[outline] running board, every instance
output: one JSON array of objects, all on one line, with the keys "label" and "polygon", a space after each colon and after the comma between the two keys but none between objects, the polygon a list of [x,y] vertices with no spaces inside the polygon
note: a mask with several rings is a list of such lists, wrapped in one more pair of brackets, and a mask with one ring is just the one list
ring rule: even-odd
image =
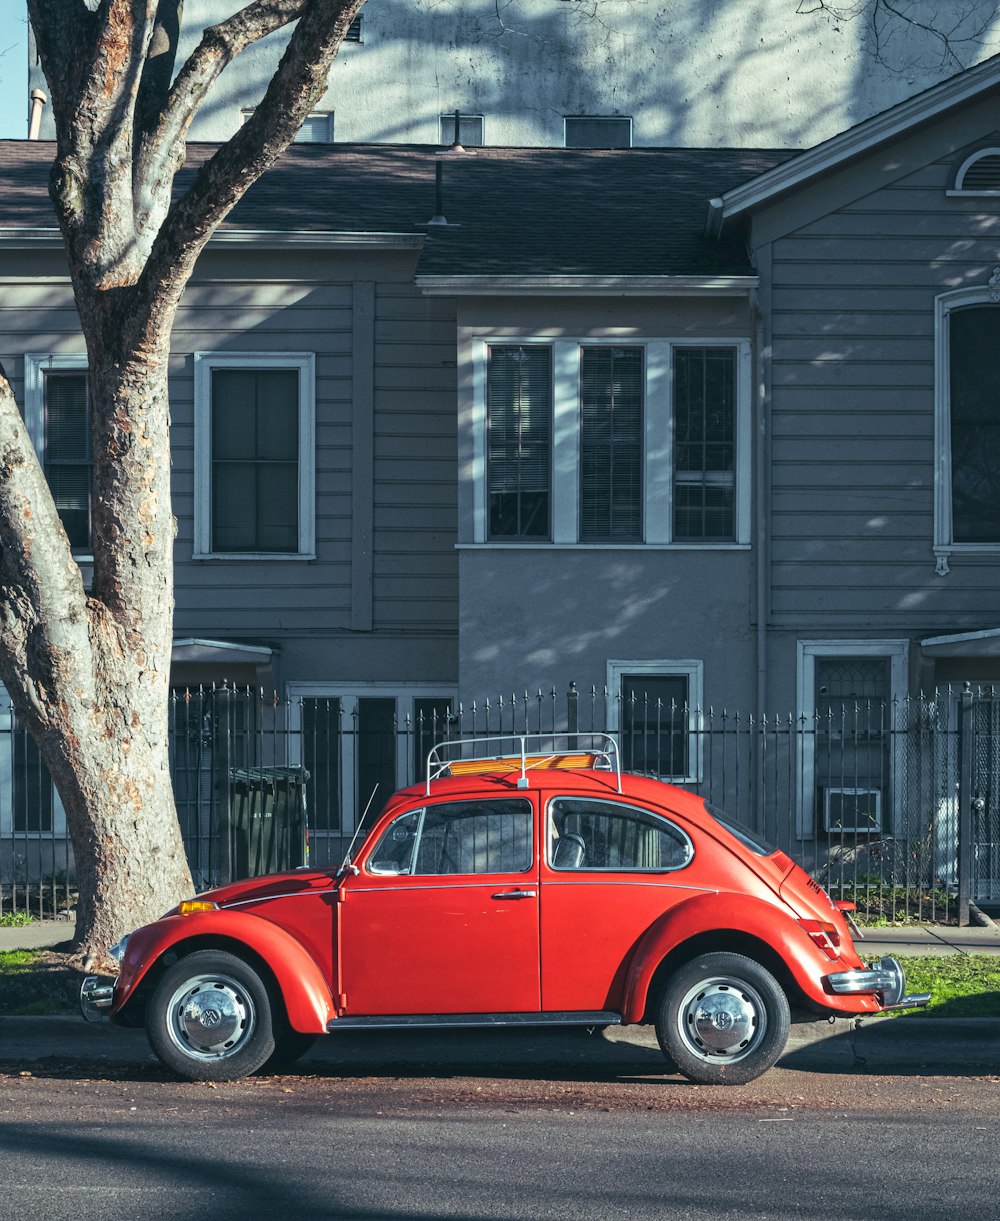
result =
[{"label": "running board", "polygon": [[481,1028],[542,1026],[604,1026],[621,1024],[622,1018],[619,1013],[608,1011],[568,1011],[562,1012],[471,1014],[348,1016],[329,1021],[327,1032],[352,1029],[401,1029]]}]

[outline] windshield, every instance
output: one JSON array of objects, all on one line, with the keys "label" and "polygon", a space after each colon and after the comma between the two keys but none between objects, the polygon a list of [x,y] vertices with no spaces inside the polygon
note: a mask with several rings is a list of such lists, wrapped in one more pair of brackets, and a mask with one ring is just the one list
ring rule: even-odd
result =
[{"label": "windshield", "polygon": [[761,836],[744,825],[730,818],[706,800],[705,808],[709,815],[745,846],[756,854],[763,856],[770,856],[779,850],[769,843]]}]

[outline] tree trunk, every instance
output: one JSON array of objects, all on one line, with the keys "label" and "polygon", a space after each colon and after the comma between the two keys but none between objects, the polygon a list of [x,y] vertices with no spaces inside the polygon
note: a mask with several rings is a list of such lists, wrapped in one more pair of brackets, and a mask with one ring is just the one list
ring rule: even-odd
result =
[{"label": "tree trunk", "polygon": [[[4,639],[11,651],[0,650],[0,673],[19,715],[33,733],[62,799],[75,855],[79,888],[75,945],[83,959],[98,960],[125,932],[160,916],[193,889],[174,805],[168,761],[168,702],[173,600],[171,560],[174,530],[170,493],[167,357],[172,310],[169,306],[137,331],[131,294],[101,294],[81,303],[88,340],[95,455],[92,530],[95,541],[92,589],[86,593],[61,531],[34,510],[41,496],[33,498],[31,515],[40,518],[23,543],[38,578],[37,587],[24,580],[5,606]],[[63,576],[72,565],[76,580]]]}]

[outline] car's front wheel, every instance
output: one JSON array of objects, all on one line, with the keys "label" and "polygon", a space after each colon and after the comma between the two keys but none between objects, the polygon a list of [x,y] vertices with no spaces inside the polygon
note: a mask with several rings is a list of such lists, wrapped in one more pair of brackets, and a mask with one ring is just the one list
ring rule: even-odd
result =
[{"label": "car's front wheel", "polygon": [[786,1044],[791,1020],[787,996],[773,975],[758,963],[742,955],[729,953],[707,953],[678,969],[667,981],[656,1018],[657,1037],[665,1056],[687,1078],[703,1084],[744,1084],[760,1076],[778,1060]]},{"label": "car's front wheel", "polygon": [[233,1080],[257,1071],[275,1053],[274,1002],[269,985],[250,965],[235,955],[222,951],[198,951],[179,960],[164,972],[150,999],[146,1013],[146,1029],[151,1046],[159,1058],[176,1073],[193,1080]]}]

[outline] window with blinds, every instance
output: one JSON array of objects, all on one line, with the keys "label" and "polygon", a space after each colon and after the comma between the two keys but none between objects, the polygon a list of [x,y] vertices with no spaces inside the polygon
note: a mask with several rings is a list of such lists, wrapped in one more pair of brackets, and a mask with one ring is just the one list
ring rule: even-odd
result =
[{"label": "window with blinds", "polygon": [[493,539],[543,540],[549,537],[550,523],[552,387],[552,349],[543,345],[490,346],[487,367],[487,465],[489,536]]},{"label": "window with blinds", "polygon": [[212,550],[222,553],[296,553],[299,545],[298,505],[299,501],[299,372],[288,369],[229,369],[213,369],[211,383],[211,522]]},{"label": "window with blinds", "polygon": [[74,552],[87,553],[91,548],[92,446],[90,410],[86,371],[48,372],[45,376],[45,412],[44,471],[58,511]]},{"label": "window with blinds", "polygon": [[599,347],[583,347],[581,353],[580,432],[580,540],[586,542],[614,541],[640,542],[642,538],[643,395],[643,353],[641,347]]},{"label": "window with blinds", "polygon": [[676,540],[730,541],[735,538],[736,376],[736,349],[720,347],[696,348],[677,347],[674,354],[674,510],[673,535]]}]

